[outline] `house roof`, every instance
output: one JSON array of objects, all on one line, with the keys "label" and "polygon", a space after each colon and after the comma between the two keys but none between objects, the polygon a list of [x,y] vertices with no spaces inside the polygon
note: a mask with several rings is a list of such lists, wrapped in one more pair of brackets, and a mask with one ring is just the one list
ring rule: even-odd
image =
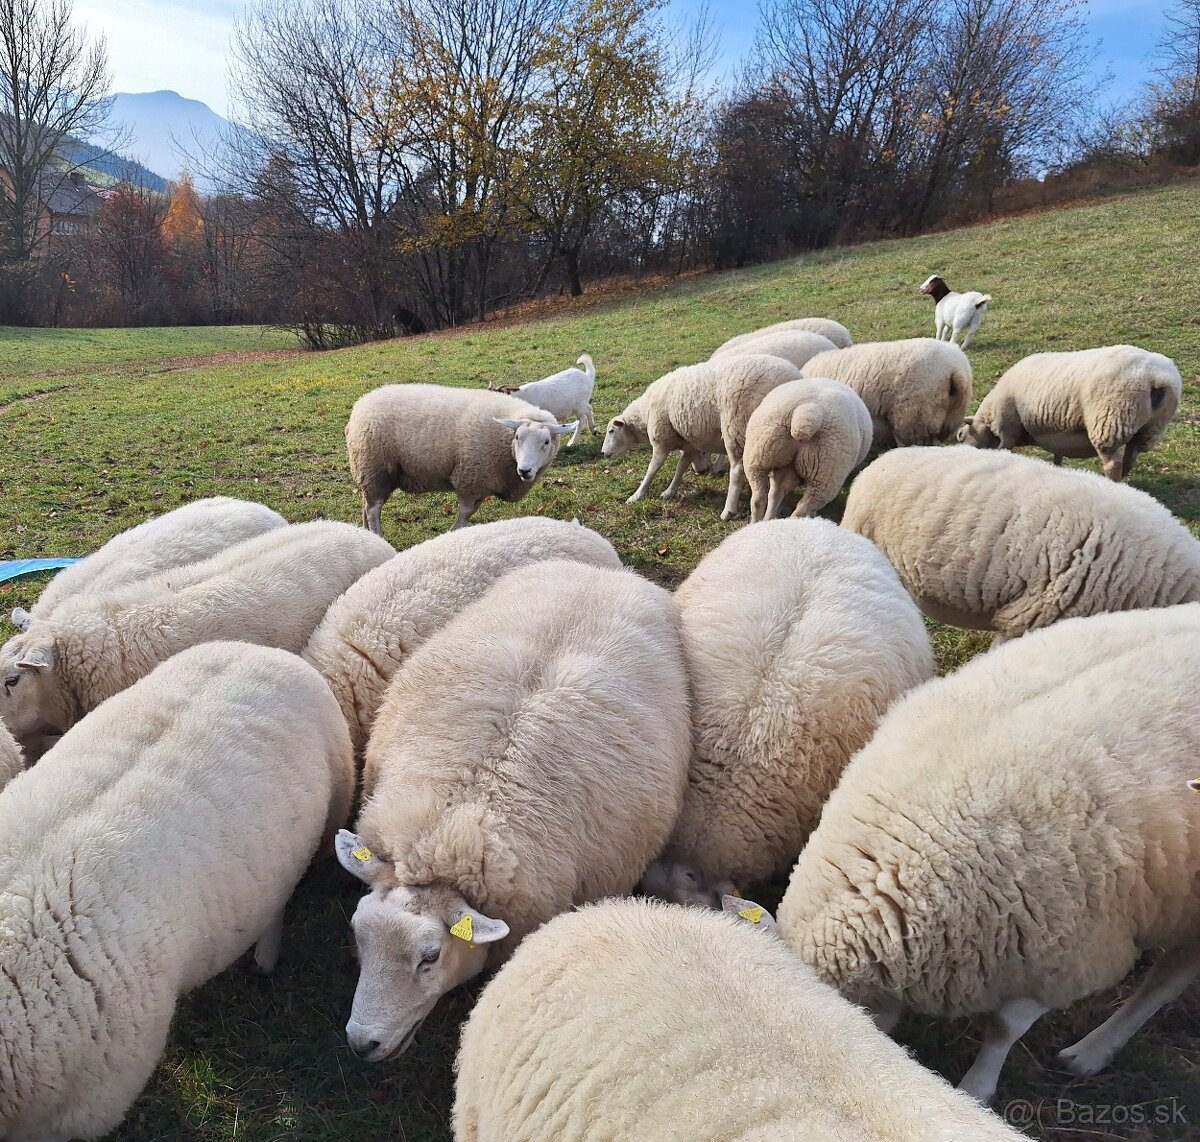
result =
[{"label": "house roof", "polygon": [[80,177],[70,175],[65,179],[51,188],[44,201],[46,207],[53,215],[73,215],[88,217],[95,213],[99,207],[103,197],[102,189],[89,184]]}]

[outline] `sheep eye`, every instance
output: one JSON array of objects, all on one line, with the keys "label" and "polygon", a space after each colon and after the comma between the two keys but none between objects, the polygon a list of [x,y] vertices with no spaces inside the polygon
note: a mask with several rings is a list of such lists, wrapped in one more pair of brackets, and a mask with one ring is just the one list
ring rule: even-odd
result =
[{"label": "sheep eye", "polygon": [[440,947],[427,948],[422,952],[420,961],[422,966],[435,963],[439,959],[441,951]]},{"label": "sheep eye", "polygon": [[11,693],[13,689],[20,680],[20,676],[17,675],[4,678],[4,691],[6,695]]}]

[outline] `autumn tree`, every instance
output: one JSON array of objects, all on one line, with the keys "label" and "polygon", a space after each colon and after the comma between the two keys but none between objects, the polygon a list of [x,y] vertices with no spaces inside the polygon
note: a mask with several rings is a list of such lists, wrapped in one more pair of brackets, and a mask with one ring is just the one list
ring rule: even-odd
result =
[{"label": "autumn tree", "polygon": [[113,315],[117,320],[133,324],[150,322],[164,317],[166,308],[162,287],[163,273],[166,263],[166,247],[163,236],[163,224],[169,207],[166,196],[126,183],[116,187],[105,197],[94,223],[92,240],[95,250],[94,272],[99,280],[114,289],[119,300],[118,312]]}]

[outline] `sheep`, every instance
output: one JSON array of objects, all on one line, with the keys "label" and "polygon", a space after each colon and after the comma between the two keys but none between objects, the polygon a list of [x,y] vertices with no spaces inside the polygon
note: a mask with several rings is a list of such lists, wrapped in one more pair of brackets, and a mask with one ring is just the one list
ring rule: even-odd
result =
[{"label": "sheep", "polygon": [[892,701],[934,674],[933,654],[921,616],[887,561],[873,545],[825,520],[776,520],[736,532],[704,558],[676,592],[686,660],[693,686],[693,749],[683,807],[662,859],[652,865],[642,883],[646,890],[681,903],[713,903],[736,882],[761,880],[792,862],[817,821],[823,803],[852,755],[865,744]]},{"label": "sheep", "polygon": [[621,560],[606,539],[579,524],[532,516],[480,525],[461,531],[448,533],[404,551],[367,573],[333,604],[309,640],[302,656],[320,671],[340,702],[357,755],[364,749],[370,727],[391,678],[413,652],[465,606],[486,592],[501,575],[519,566],[549,559],[568,559],[603,567],[621,567]]},{"label": "sheep", "polygon": [[843,350],[818,354],[801,369],[803,377],[821,377],[843,381],[859,394],[873,417],[875,448],[884,448],[929,443],[949,437],[960,426],[973,395],[973,374],[965,353],[957,346],[926,337],[886,342],[862,343]]},{"label": "sheep", "polygon": [[162,1056],[177,998],[222,971],[253,945],[257,970],[269,974],[279,954],[283,908],[326,832],[337,826],[349,804],[353,773],[350,742],[336,702],[317,673],[291,653],[228,641],[184,650],[85,718],[33,767],[0,791],[0,1042],[0,1136],[8,1142],[54,1142],[102,1137],[119,1124]]},{"label": "sheep", "polygon": [[33,746],[42,735],[61,734],[107,698],[133,684],[161,662],[189,646],[208,641],[235,640],[274,646],[299,654],[329,605],[361,576],[396,553],[384,540],[349,524],[321,521],[271,531],[233,546],[207,560],[159,574],[116,590],[74,597],[57,607],[52,618],[36,621],[0,648],[0,716],[34,761]]},{"label": "sheep", "polygon": [[653,452],[644,479],[626,503],[643,500],[656,474],[674,451],[682,452],[676,472],[661,498],[674,498],[686,470],[705,453],[724,451],[730,464],[727,498],[720,518],[727,521],[736,515],[743,474],[742,455],[748,418],[766,394],[780,385],[799,378],[797,367],[780,358],[762,354],[726,357],[676,369],[655,381],[608,424],[602,453],[606,458],[619,459],[639,444],[650,442]]},{"label": "sheep", "polygon": [[1200,680],[1200,604],[1140,613],[1109,614],[1070,620],[995,649],[901,699],[845,771],[796,865],[778,914],[779,931],[794,949],[843,995],[893,1019],[903,1006],[944,1018],[992,1012],[997,1017],[961,1087],[984,1102],[992,1098],[1007,1051],[1038,1017],[1121,981],[1142,951],[1159,946],[1167,951],[1132,998],[1107,1023],[1059,1055],[1070,1071],[1084,1076],[1101,1070],[1141,1023],[1200,972],[1200,900],[1192,887],[1200,861],[1200,802],[1178,794],[1194,770],[1200,732],[1191,710]]},{"label": "sheep", "polygon": [[571,905],[630,890],[666,840],[680,807],[690,747],[688,694],[674,601],[668,593],[629,571],[550,561],[512,571],[416,652],[392,681],[369,740],[357,833],[340,832],[336,845],[342,865],[370,887],[352,918],[361,967],[346,1036],[352,1051],[369,1062],[403,1053],[442,994],[501,960],[534,928]]},{"label": "sheep", "polygon": [[865,461],[873,441],[872,418],[861,398],[848,386],[833,380],[814,378],[785,383],[768,394],[751,416],[747,426],[743,465],[751,491],[751,521],[775,519],[785,496],[803,482],[805,490],[792,515],[797,517],[816,514],[836,497],[851,472]]},{"label": "sheep", "polygon": [[1013,448],[1032,443],[1052,453],[1056,467],[1064,457],[1083,458],[1099,456],[1106,476],[1117,482],[1128,476],[1138,455],[1156,446],[1177,411],[1183,392],[1180,371],[1170,358],[1129,345],[1116,345],[1074,352],[1037,353],[1020,360],[1004,374],[958,431],[958,440],[978,448]]},{"label": "sheep", "polygon": [[720,347],[712,355],[712,359],[733,356],[741,356],[753,353],[762,353],[783,358],[799,368],[819,352],[834,351],[838,348],[831,340],[818,334],[799,330],[777,330],[734,339],[737,343]]},{"label": "sheep", "polygon": [[4,724],[0,721],[0,790],[19,773],[25,769],[25,760],[19,745]]},{"label": "sheep", "polygon": [[691,1142],[727,1142],[731,1139],[858,1140],[862,1142],[1015,1142],[1024,1137],[916,1062],[797,960],[777,938],[763,938],[752,925],[723,914],[636,900],[611,900],[558,916],[528,938],[485,989],[463,1030],[458,1057],[453,1125],[456,1142],[593,1142],[616,1139],[687,1139]]},{"label": "sheep", "polygon": [[578,425],[559,425],[551,414],[517,398],[499,393],[425,384],[392,384],[375,389],[356,400],[345,429],[349,466],[363,500],[363,526],[382,536],[381,509],[395,489],[413,493],[455,491],[459,511],[451,530],[463,527],[488,495],[514,503],[524,498],[556,456],[562,435]]},{"label": "sheep", "polygon": [[816,334],[826,338],[837,348],[848,348],[854,343],[847,328],[836,321],[825,318],[802,318],[781,321],[728,339],[715,352],[720,352],[764,335],[785,332],[801,331]]},{"label": "sheep", "polygon": [[489,386],[490,390],[514,396],[548,412],[560,422],[564,422],[571,416],[576,417],[575,430],[566,447],[575,447],[584,421],[590,433],[595,434],[595,423],[591,400],[596,377],[595,366],[590,355],[584,352],[576,361],[585,368],[571,367],[540,380],[517,386]]},{"label": "sheep", "polygon": [[30,613],[15,607],[12,620],[17,629],[25,630],[33,619],[51,617],[63,600],[87,592],[100,592],[143,579],[167,569],[202,560],[238,542],[287,525],[282,516],[261,504],[220,496],[195,501],[148,520],[113,537],[90,556],[58,573],[46,586]]},{"label": "sheep", "polygon": [[1161,504],[1140,490],[1112,483],[1093,473],[1052,466],[1008,452],[982,452],[966,448],[907,449],[880,457],[858,475],[848,497],[841,525],[870,539],[887,555],[920,608],[930,617],[956,626],[993,631],[1007,639],[1066,618],[1108,611],[1150,608],[1200,600],[1200,543]]},{"label": "sheep", "polygon": [[936,339],[952,342],[958,337],[964,350],[968,348],[992,299],[991,295],[973,291],[962,293],[951,291],[943,279],[937,275],[931,275],[921,286],[919,292],[932,297],[935,303],[935,317]]}]

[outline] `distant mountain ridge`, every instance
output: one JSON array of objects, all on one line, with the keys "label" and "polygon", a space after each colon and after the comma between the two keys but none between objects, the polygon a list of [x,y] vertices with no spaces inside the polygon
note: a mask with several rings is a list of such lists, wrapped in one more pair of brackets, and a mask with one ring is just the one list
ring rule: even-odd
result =
[{"label": "distant mountain ridge", "polygon": [[73,168],[83,168],[83,174],[90,182],[105,183],[128,182],[156,192],[165,192],[168,188],[168,182],[165,178],[132,159],[126,158],[100,146],[75,140],[69,140],[61,148],[63,161]]}]

